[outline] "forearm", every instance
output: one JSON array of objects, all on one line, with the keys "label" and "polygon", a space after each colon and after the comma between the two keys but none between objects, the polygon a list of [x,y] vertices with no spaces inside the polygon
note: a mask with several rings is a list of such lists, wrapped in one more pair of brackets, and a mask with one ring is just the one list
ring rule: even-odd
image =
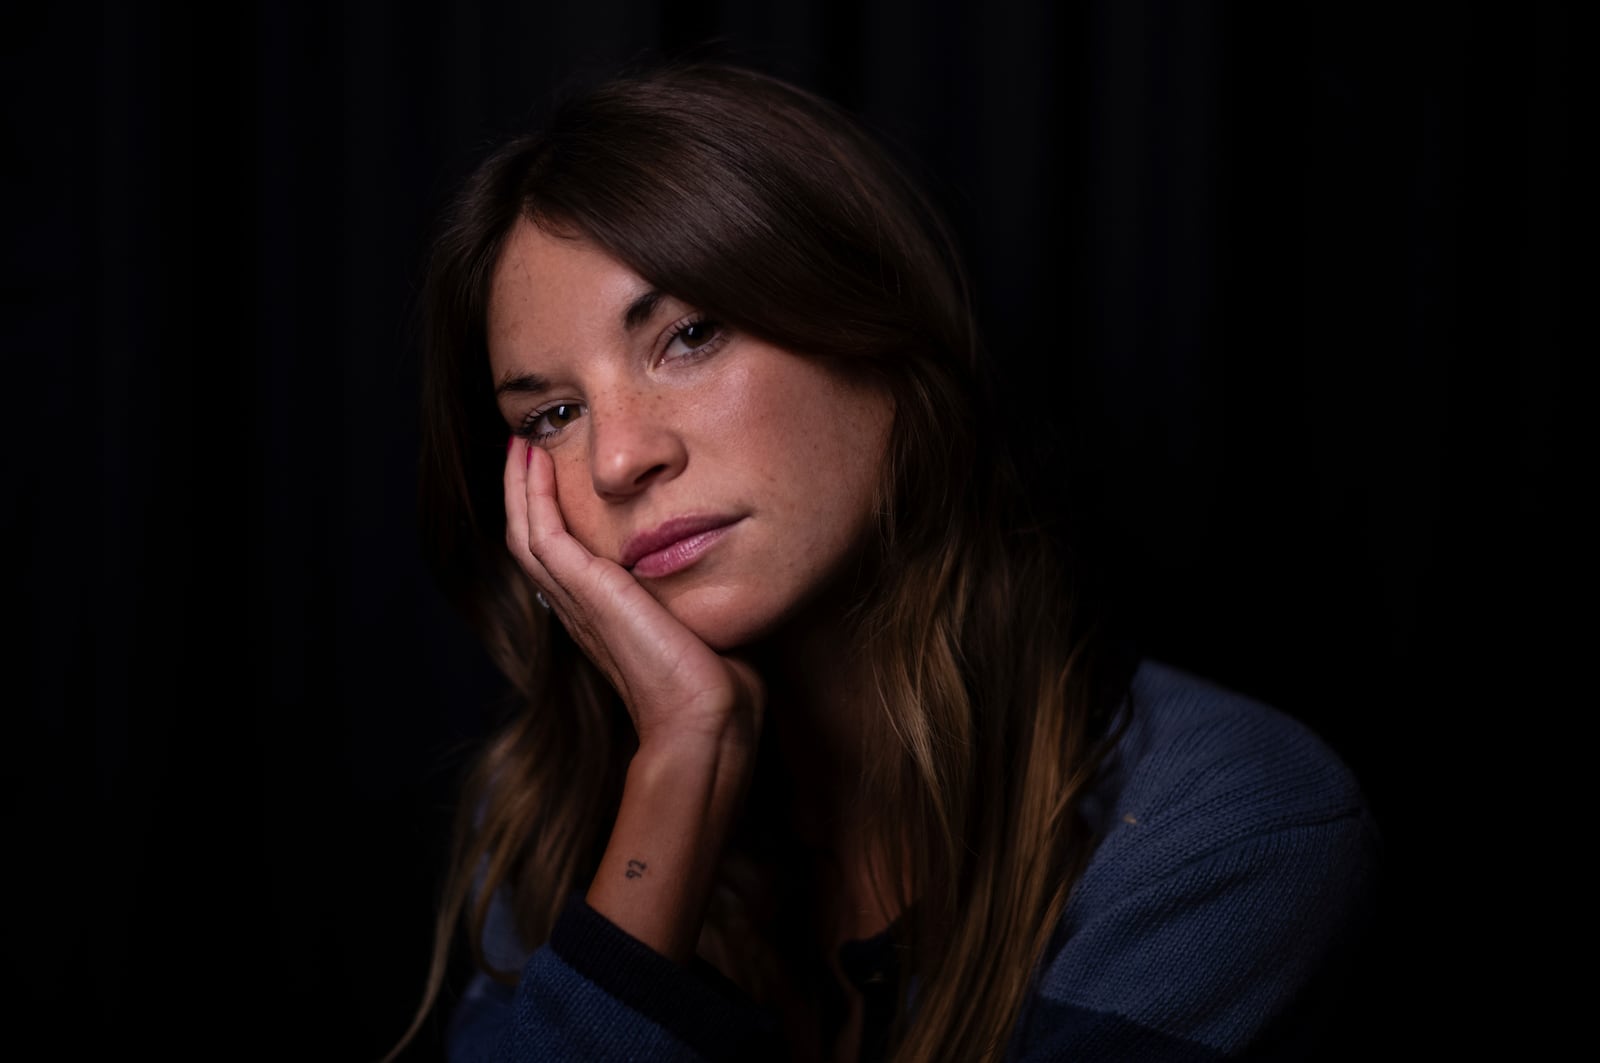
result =
[{"label": "forearm", "polygon": [[715,870],[750,773],[752,750],[734,738],[717,741],[681,741],[666,746],[642,746],[629,766],[618,815],[608,844],[586,898],[590,906],[632,936],[675,962],[686,962],[694,955]]}]

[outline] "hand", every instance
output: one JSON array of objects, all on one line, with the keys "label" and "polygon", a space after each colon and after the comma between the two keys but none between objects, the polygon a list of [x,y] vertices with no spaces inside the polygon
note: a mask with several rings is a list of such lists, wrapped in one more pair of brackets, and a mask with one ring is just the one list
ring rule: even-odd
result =
[{"label": "hand", "polygon": [[765,693],[757,674],[745,663],[718,654],[676,618],[621,566],[591,553],[568,533],[556,498],[553,460],[544,449],[512,441],[504,473],[508,547],[576,642],[622,697],[637,731],[641,747],[673,744],[681,740],[746,740],[753,751]]},{"label": "hand", "polygon": [[731,824],[753,768],[764,703],[764,687],[748,664],[717,654],[649,594],[624,568],[593,554],[568,533],[556,499],[553,461],[543,448],[511,446],[504,475],[508,546],[577,643],[620,693],[638,733],[639,747],[629,767],[616,820],[586,898],[592,907],[635,938],[673,960],[684,963],[695,951],[714,874]]}]

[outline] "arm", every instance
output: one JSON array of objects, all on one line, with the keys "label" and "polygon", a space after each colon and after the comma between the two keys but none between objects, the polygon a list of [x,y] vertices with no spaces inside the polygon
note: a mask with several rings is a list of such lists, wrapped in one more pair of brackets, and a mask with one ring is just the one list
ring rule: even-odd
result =
[{"label": "arm", "polygon": [[579,893],[571,896],[550,940],[532,956],[517,942],[503,892],[494,899],[483,945],[497,967],[522,971],[518,985],[507,985],[482,972],[476,973],[454,1009],[446,1036],[450,1063],[476,1063],[497,1058],[546,1060],[626,1058],[694,1060],[785,1059],[771,1016],[757,1008],[701,959],[687,966],[676,964],[638,942],[587,906]]},{"label": "arm", "polygon": [[634,1059],[695,1063],[711,1061],[779,1060],[785,1057],[769,1017],[728,986],[711,969],[697,970],[674,963],[616,927],[574,894],[548,942],[531,956],[515,989],[492,982],[474,999],[470,992],[450,1032],[451,1063]]},{"label": "arm", "polygon": [[1342,962],[1363,928],[1374,884],[1375,846],[1368,821],[1356,813],[1320,822],[1280,827],[1232,842],[1124,893],[1114,888],[1140,854],[1133,844],[1096,859],[1096,881],[1087,876],[1067,911],[1054,955],[1049,956],[1013,1045],[1012,1058],[1034,1063],[1063,1058],[1087,1061],[1137,1059],[1171,1063],[1247,1058],[1305,1059],[1342,971]]},{"label": "arm", "polygon": [[616,564],[591,554],[567,533],[555,498],[553,465],[542,449],[512,446],[505,474],[508,546],[578,644],[619,692],[640,737],[608,844],[585,899],[573,898],[547,943],[530,958],[514,996],[476,983],[464,1006],[461,1036],[453,1036],[453,1058],[465,1058],[497,1039],[493,1059],[716,1058],[753,1036],[758,1026],[748,1007],[690,969],[716,864],[753,767],[764,697],[760,681],[747,665],[714,653]]}]

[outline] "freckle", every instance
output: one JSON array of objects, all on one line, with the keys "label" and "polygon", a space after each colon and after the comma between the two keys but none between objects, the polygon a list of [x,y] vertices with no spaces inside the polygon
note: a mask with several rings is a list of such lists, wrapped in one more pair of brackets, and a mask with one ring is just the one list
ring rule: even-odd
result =
[{"label": "freckle", "polygon": [[1125,813],[1123,817],[1123,821],[1131,825],[1139,825],[1139,822],[1135,816],[1130,813]]}]

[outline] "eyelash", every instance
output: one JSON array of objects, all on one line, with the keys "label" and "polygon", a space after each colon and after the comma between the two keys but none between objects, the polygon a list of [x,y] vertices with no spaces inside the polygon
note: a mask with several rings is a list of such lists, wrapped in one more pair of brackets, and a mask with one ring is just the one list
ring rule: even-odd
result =
[{"label": "eyelash", "polygon": [[697,327],[706,326],[712,330],[712,335],[701,346],[688,349],[685,354],[676,356],[680,359],[698,357],[722,346],[727,340],[729,333],[721,324],[700,313],[692,313],[683,318],[669,329],[664,350],[669,348],[689,331]]},{"label": "eyelash", "polygon": [[552,403],[531,411],[523,421],[516,432],[518,436],[537,443],[555,436],[565,429],[565,425],[542,432],[535,429],[540,420],[553,411],[566,407],[582,408],[582,403],[564,402]]},{"label": "eyelash", "polygon": [[[697,313],[688,315],[669,329],[662,357],[666,357],[665,352],[688,332],[699,327],[706,326],[712,330],[712,335],[700,346],[688,349],[682,354],[675,356],[675,360],[695,359],[719,348],[725,343],[729,335],[728,331],[719,323],[702,314]],[[517,430],[516,435],[537,443],[554,437],[565,429],[565,425],[542,432],[537,430],[540,420],[553,411],[566,407],[583,407],[582,403],[561,401],[548,404],[529,412]]]}]

